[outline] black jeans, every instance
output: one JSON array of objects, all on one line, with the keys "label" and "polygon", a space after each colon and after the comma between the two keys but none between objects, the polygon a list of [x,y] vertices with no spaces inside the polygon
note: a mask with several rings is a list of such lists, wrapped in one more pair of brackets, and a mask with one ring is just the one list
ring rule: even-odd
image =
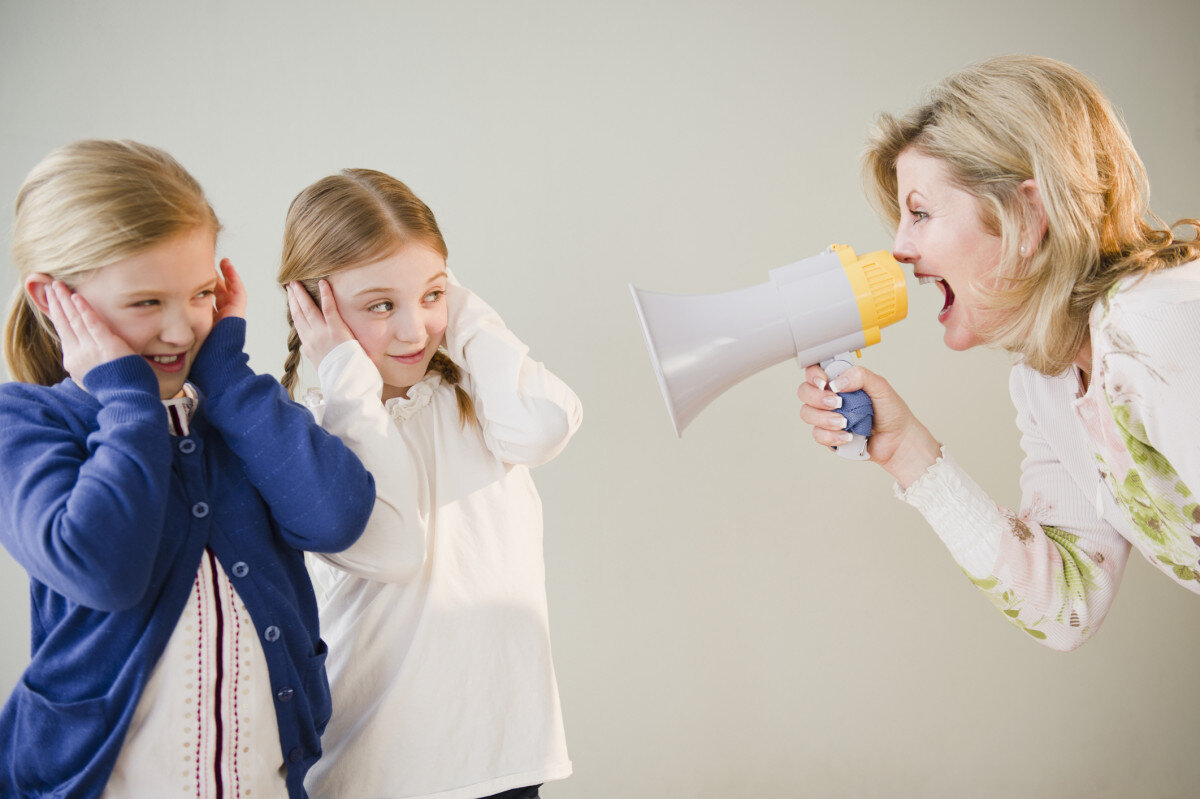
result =
[{"label": "black jeans", "polygon": [[521,788],[513,789],[484,798],[482,799],[539,799],[539,785],[529,786]]}]

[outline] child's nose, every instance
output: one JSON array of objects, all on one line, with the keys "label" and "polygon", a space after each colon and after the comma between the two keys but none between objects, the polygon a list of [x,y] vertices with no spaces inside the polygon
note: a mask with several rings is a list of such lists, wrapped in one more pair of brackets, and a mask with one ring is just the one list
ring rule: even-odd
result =
[{"label": "child's nose", "polygon": [[167,313],[163,321],[163,326],[160,337],[164,342],[181,346],[190,346],[195,338],[191,321],[185,314],[177,313]]},{"label": "child's nose", "polygon": [[394,317],[395,321],[394,333],[396,340],[407,343],[421,343],[424,338],[424,326],[421,319],[416,314],[398,314]]}]

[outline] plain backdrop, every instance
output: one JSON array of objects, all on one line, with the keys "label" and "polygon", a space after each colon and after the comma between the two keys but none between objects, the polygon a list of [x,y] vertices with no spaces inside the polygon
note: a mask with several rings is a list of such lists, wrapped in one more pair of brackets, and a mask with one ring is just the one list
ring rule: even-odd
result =
[{"label": "plain backdrop", "polygon": [[[798,418],[798,367],[784,363],[745,381],[720,398],[677,440],[646,355],[626,284],[678,293],[724,291],[765,281],[768,271],[842,241],[863,252],[891,245],[860,191],[859,158],[867,127],[879,110],[904,111],[944,74],[993,54],[1028,51],[1069,61],[1094,77],[1123,113],[1152,179],[1154,209],[1167,219],[1200,215],[1200,5],[1192,0],[741,2],[216,2],[5,0],[0,1],[0,215],[8,219],[22,178],[50,149],[81,137],[132,138],[168,149],[201,181],[225,226],[218,249],[241,269],[251,292],[248,348],[254,368],[279,375],[285,351],[284,296],[274,285],[285,207],[303,186],[344,166],[374,167],[404,179],[438,214],[457,276],[495,306],[538,358],[578,391],[585,423],[563,455],[534,473],[545,505],[545,547],[555,655],[575,776],[542,790],[549,799],[692,797],[1182,797],[1200,794],[1195,762],[1200,745],[1200,601],[1133,555],[1118,599],[1096,638],[1070,655],[1047,651],[1008,624],[962,574],[918,514],[892,497],[890,480],[876,466],[843,461],[815,446]],[[1007,387],[1008,356],[989,350],[953,353],[941,345],[940,292],[910,280],[910,316],[864,353],[1000,504],[1017,504],[1020,454]],[[14,561],[0,553],[0,697],[17,681],[28,655],[27,577]],[[7,245],[1,257],[4,295],[17,283]]]}]

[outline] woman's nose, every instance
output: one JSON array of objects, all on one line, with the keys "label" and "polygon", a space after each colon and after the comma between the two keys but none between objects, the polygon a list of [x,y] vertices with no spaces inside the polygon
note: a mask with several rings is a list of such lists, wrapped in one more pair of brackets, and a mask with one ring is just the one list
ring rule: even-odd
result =
[{"label": "woman's nose", "polygon": [[897,261],[910,264],[915,262],[917,257],[916,250],[912,243],[911,239],[904,230],[904,227],[899,227],[895,236],[892,247],[893,255]]}]

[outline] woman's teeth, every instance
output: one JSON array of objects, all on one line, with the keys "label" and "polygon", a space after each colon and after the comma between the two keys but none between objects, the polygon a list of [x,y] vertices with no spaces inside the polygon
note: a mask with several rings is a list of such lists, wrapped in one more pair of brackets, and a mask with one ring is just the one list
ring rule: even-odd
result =
[{"label": "woman's teeth", "polygon": [[920,284],[936,283],[943,290],[944,298],[944,304],[940,313],[944,313],[954,302],[955,295],[947,282],[942,278],[930,275],[923,275],[917,278]]}]

